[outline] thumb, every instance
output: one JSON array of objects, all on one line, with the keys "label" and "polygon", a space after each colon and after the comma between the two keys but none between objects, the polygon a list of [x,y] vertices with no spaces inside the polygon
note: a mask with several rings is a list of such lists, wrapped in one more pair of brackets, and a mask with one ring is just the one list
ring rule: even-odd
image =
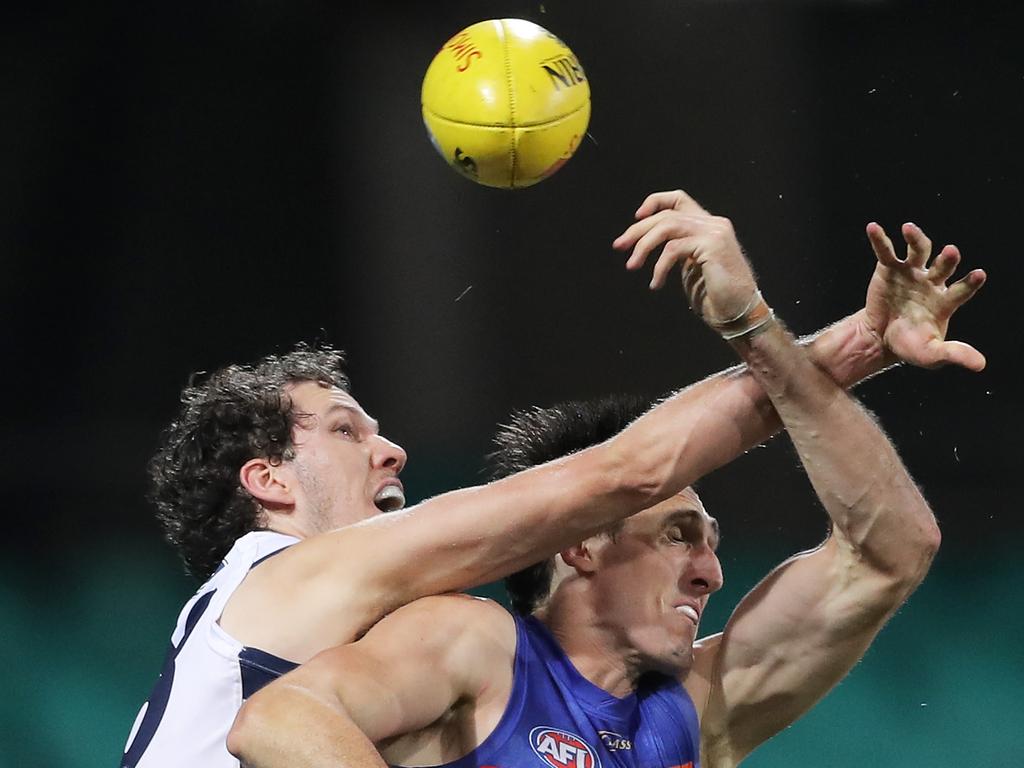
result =
[{"label": "thumb", "polygon": [[949,363],[963,367],[976,372],[983,370],[986,365],[986,359],[984,355],[972,346],[966,343],[957,341],[947,341],[942,343],[939,363]]}]

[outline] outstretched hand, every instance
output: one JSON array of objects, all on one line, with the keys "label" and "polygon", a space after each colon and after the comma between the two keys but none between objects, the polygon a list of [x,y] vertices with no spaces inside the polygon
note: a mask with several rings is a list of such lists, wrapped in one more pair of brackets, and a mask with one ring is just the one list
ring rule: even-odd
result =
[{"label": "outstretched hand", "polygon": [[655,261],[650,288],[661,289],[674,266],[680,265],[683,286],[692,308],[710,324],[740,316],[749,306],[758,289],[753,274],[736,238],[731,222],[726,218],[712,215],[681,189],[649,195],[635,213],[636,221],[612,242],[615,249],[632,251],[626,262],[626,269],[635,270],[642,268],[649,256],[660,247],[662,251]]},{"label": "outstretched hand", "polygon": [[863,316],[868,329],[880,339],[890,353],[905,362],[925,368],[934,368],[950,363],[978,372],[986,366],[985,356],[967,343],[945,340],[950,317],[979,290],[987,278],[984,270],[976,269],[950,285],[946,284],[960,263],[960,253],[956,246],[946,245],[930,263],[932,243],[920,228],[911,223],[903,224],[902,234],[907,246],[906,259],[898,259],[892,242],[881,226],[874,222],[867,224],[866,231],[878,261],[869,285]]}]

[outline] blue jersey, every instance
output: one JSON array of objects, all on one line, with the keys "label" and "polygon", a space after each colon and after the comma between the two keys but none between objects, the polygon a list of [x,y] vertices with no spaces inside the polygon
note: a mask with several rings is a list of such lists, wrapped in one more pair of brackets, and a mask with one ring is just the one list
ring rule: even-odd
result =
[{"label": "blue jersey", "polygon": [[695,707],[682,685],[672,677],[651,673],[642,677],[637,690],[624,698],[615,697],[587,680],[577,671],[545,626],[537,618],[516,616],[517,642],[513,686],[508,705],[496,728],[479,747],[465,757],[448,764],[446,768],[543,768],[543,762],[550,768],[699,768],[699,727]]}]

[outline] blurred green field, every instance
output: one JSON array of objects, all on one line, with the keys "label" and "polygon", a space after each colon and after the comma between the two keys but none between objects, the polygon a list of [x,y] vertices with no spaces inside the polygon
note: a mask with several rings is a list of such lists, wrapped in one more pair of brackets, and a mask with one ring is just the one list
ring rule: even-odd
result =
[{"label": "blurred green field", "polygon": [[[959,560],[941,554],[929,578],[883,632],[860,665],[809,715],[756,752],[744,765],[760,768],[873,766],[911,768],[953,765],[1016,768],[1024,764],[1019,689],[1024,677],[1024,607],[1017,558],[1009,550],[1000,556]],[[150,542],[110,543],[65,564],[65,571],[50,571],[51,581],[30,583],[25,569],[5,573],[0,590],[0,608],[6,618],[0,646],[7,662],[1,717],[3,724],[2,768],[108,768],[115,765],[136,713],[157,673],[179,605],[193,590],[168,548]],[[722,553],[728,583],[705,613],[704,632],[718,630],[735,601],[749,588],[768,565],[726,541]],[[500,587],[479,591],[501,599]]]}]

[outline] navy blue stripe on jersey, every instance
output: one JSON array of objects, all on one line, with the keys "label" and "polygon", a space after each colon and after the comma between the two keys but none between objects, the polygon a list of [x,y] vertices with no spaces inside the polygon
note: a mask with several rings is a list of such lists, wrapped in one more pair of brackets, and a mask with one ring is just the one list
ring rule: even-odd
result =
[{"label": "navy blue stripe on jersey", "polygon": [[251,564],[249,570],[251,570],[262,563],[266,560],[284,551],[292,545],[288,544],[275,551],[268,554],[258,559]]},{"label": "navy blue stripe on jersey", "polygon": [[283,659],[267,652],[255,648],[245,647],[239,654],[239,664],[241,675],[243,699],[246,699],[269,683],[297,667],[297,663]]},{"label": "navy blue stripe on jersey", "polygon": [[[270,553],[252,563],[249,568],[250,570],[272,556],[288,548],[292,544],[288,544],[280,549]],[[221,571],[227,564],[227,559],[221,561],[214,572],[214,576]]]},{"label": "navy blue stripe on jersey", "polygon": [[175,660],[217,590],[211,590],[196,601],[186,619],[183,635],[177,646],[169,645],[162,670],[147,702],[145,715],[131,744],[126,750],[121,762],[121,768],[135,768],[154,736],[166,709],[169,700],[174,677]]}]

